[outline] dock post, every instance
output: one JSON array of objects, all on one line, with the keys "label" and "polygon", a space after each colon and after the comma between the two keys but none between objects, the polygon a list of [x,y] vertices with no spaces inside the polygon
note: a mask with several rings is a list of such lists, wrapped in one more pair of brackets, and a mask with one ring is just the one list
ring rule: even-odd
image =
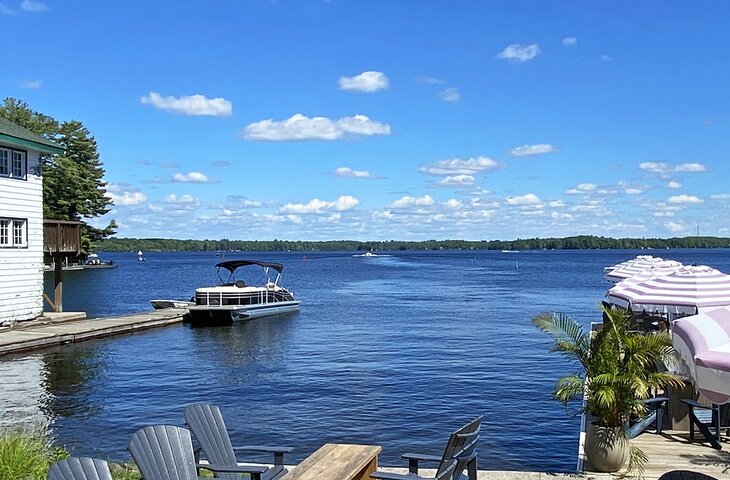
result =
[{"label": "dock post", "polygon": [[63,312],[62,300],[63,294],[62,269],[62,258],[60,253],[54,253],[54,301],[53,305],[56,312]]}]

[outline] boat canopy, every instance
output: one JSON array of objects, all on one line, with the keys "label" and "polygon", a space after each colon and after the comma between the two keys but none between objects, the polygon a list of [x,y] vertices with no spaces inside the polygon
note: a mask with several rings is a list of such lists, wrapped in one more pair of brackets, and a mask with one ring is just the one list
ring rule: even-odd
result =
[{"label": "boat canopy", "polygon": [[243,266],[252,265],[257,265],[266,268],[272,268],[282,274],[283,268],[283,264],[278,263],[268,262],[253,260],[229,260],[218,263],[214,267],[225,269],[232,273],[238,268]]}]

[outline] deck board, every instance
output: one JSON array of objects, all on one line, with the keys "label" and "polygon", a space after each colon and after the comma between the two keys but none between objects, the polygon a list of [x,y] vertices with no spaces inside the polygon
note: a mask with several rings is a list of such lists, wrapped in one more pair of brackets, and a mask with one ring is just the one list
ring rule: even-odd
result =
[{"label": "deck board", "polygon": [[[645,468],[645,479],[656,479],[665,473],[677,470],[684,470],[701,473],[719,479],[730,479],[730,443],[726,437],[722,442],[723,450],[716,450],[710,447],[708,442],[700,442],[701,434],[696,434],[694,441],[690,442],[688,432],[665,431],[661,434],[646,432],[633,439],[632,443],[644,451],[648,458],[648,462]],[[591,471],[590,465],[586,464],[585,469],[587,473]]]},{"label": "deck board", "polygon": [[61,323],[41,324],[0,332],[0,355],[16,353],[57,346],[97,338],[130,333],[141,330],[181,323],[186,309],[171,308],[140,313],[132,315],[69,321]]}]

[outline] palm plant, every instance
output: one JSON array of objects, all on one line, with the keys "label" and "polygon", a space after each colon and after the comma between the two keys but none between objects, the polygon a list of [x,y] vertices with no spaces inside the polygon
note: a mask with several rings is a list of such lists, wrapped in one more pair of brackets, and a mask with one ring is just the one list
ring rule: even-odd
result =
[{"label": "palm plant", "polygon": [[[666,371],[658,371],[657,365],[672,362],[673,350],[670,335],[665,332],[648,335],[633,332],[633,321],[631,313],[625,309],[603,305],[603,328],[592,334],[584,330],[582,326],[564,314],[556,313],[542,313],[533,318],[533,325],[551,336],[555,342],[553,349],[581,366],[583,370],[558,379],[553,395],[566,405],[586,392],[581,412],[590,414],[595,425],[616,429],[625,427],[632,416],[642,417],[646,412],[645,400],[650,396],[651,390],[682,386],[682,381],[675,375]],[[643,453],[632,448],[629,467],[635,466],[641,468]]]}]

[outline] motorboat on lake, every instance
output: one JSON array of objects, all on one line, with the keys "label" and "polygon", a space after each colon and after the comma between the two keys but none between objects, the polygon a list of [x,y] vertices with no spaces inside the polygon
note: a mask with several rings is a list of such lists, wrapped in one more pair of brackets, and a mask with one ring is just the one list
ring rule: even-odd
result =
[{"label": "motorboat on lake", "polygon": [[[215,265],[221,282],[220,286],[198,288],[195,292],[194,300],[195,304],[188,307],[192,326],[225,325],[238,321],[297,311],[300,304],[289,290],[279,285],[282,276],[283,264],[253,260],[227,260]],[[244,280],[237,280],[234,275],[237,269],[247,266],[258,266],[263,268],[266,281],[263,286],[248,286]],[[270,274],[272,269],[277,275],[272,279]],[[224,281],[223,276],[227,272],[229,277]]]},{"label": "motorboat on lake", "polygon": [[177,308],[181,309],[183,308],[187,308],[195,304],[195,302],[182,300],[166,299],[154,299],[149,301],[153,308],[157,310],[161,309],[172,308]]}]

